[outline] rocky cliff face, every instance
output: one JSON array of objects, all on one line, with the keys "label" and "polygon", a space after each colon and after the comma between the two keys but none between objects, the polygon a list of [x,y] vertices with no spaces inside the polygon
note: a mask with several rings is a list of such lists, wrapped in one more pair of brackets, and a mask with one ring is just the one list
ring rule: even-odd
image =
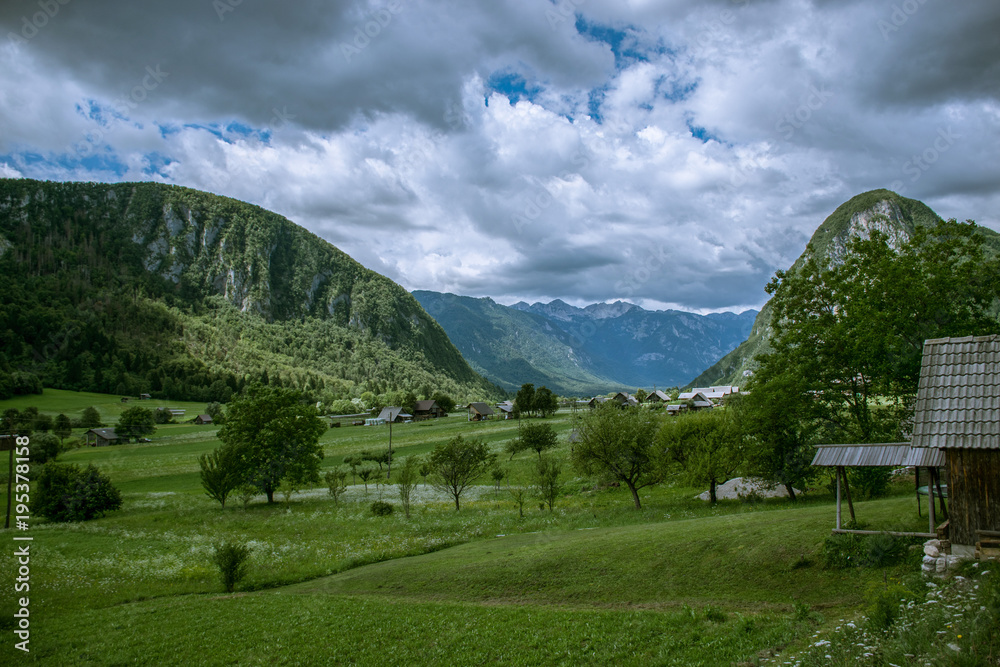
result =
[{"label": "rocky cliff face", "polygon": [[[322,353],[336,359],[328,367],[342,368],[361,346],[366,357],[382,354],[365,343],[373,340],[399,353],[400,362],[420,368],[421,378],[443,374],[457,381],[489,390],[489,385],[472,370],[438,325],[406,290],[381,275],[368,270],[330,244],[273,212],[242,202],[186,188],[152,183],[59,183],[0,178],[0,248],[8,250],[0,257],[26,286],[33,281],[43,284],[58,298],[68,295],[66,317],[80,317],[93,299],[114,300],[127,293],[134,304],[143,299],[168,303],[184,313],[198,314],[222,300],[238,312],[278,327],[307,320],[317,321],[331,339],[350,341],[348,350],[308,351],[310,358]],[[372,384],[387,385],[409,382],[384,359],[353,363],[355,383],[365,382],[365,376],[386,378]],[[295,355],[292,349],[274,349],[274,353]],[[291,367],[305,361],[299,359],[285,362]]]},{"label": "rocky cliff face", "polygon": [[[788,271],[794,271],[804,264],[810,256],[824,257],[833,265],[843,260],[849,239],[856,237],[867,238],[875,231],[885,234],[895,248],[909,239],[916,226],[932,225],[941,218],[921,202],[905,198],[889,190],[875,190],[858,195],[836,209],[819,227],[810,239],[809,246]],[[715,384],[743,384],[752,373],[755,366],[753,358],[769,349],[768,340],[771,333],[770,323],[772,310],[768,301],[761,310],[754,323],[749,337],[735,349],[695,378],[690,386],[709,386]]]}]

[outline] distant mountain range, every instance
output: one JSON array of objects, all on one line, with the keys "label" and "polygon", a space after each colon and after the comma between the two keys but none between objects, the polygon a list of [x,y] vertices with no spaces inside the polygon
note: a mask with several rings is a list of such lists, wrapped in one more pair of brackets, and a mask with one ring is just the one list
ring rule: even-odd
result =
[{"label": "distant mountain range", "polygon": [[438,321],[469,363],[481,374],[508,390],[527,382],[546,386],[560,394],[586,395],[620,389],[682,386],[748,337],[757,311],[703,315],[676,311],[650,311],[627,302],[601,303],[579,308],[558,300],[547,303],[501,305],[489,298],[476,298],[418,290],[412,293],[428,313]]},{"label": "distant mountain range", "polygon": [[[843,257],[849,240],[853,237],[867,237],[874,230],[885,233],[894,244],[901,244],[911,236],[915,228],[935,225],[941,218],[921,201],[905,198],[890,190],[878,189],[857,195],[837,208],[817,229],[811,238],[808,247],[790,268],[789,272],[797,271],[811,255],[835,264]],[[771,322],[772,308],[769,300],[762,308],[753,324],[750,336],[735,349],[695,378],[688,386],[708,386],[716,384],[744,384],[755,368],[754,357],[770,349]],[[1000,235],[987,228],[979,228],[987,244],[995,252],[1000,252]]]}]

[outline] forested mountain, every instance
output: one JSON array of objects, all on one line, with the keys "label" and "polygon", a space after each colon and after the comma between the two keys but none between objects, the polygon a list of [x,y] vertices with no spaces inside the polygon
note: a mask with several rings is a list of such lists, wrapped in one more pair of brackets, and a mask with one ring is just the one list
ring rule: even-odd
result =
[{"label": "forested mountain", "polygon": [[[815,231],[807,248],[788,271],[793,272],[803,265],[811,255],[832,263],[839,262],[843,256],[849,240],[853,237],[867,238],[875,229],[884,233],[895,247],[909,238],[915,228],[932,226],[941,219],[934,211],[920,201],[906,198],[888,190],[880,189],[859,194],[837,208]],[[694,379],[688,386],[707,386],[715,384],[742,384],[755,367],[754,356],[770,349],[768,342],[771,332],[770,324],[772,309],[769,301],[762,308],[753,324],[750,336],[735,349]],[[979,228],[988,245],[995,252],[1000,251],[1000,235],[987,228]]]},{"label": "forested mountain", "polygon": [[475,298],[417,290],[413,295],[440,324],[476,370],[509,390],[525,382],[546,386],[560,393],[584,395],[612,390],[676,386],[684,383],[745,339],[756,312],[713,314],[705,316],[676,311],[647,311],[631,303],[596,304],[580,309],[558,300],[548,303],[501,305],[488,298]]},{"label": "forested mountain", "polygon": [[334,246],[276,214],[242,202],[186,188],[152,183],[62,183],[0,178],[0,275],[5,283],[0,295],[0,375],[25,371],[36,374],[46,386],[127,394],[147,392],[170,398],[197,400],[222,399],[250,380],[261,379],[299,388],[318,401],[353,397],[364,391],[443,391],[461,399],[503,393],[472,370],[442,330],[409,293],[386,278],[361,266]]}]

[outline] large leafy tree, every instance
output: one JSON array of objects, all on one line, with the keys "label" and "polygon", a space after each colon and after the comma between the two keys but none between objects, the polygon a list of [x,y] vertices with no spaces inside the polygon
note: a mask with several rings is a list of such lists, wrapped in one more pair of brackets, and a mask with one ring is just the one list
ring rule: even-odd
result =
[{"label": "large leafy tree", "polygon": [[155,431],[155,418],[153,412],[146,408],[139,406],[133,406],[122,411],[114,431],[121,437],[130,438],[137,438],[151,436]]},{"label": "large leafy tree", "polygon": [[268,503],[274,503],[274,494],[284,478],[296,484],[319,482],[319,467],[324,453],[318,441],[326,427],[320,419],[314,406],[303,402],[299,392],[272,385],[254,384],[229,404],[225,424],[217,433],[224,446],[232,449],[232,456],[226,457],[237,470],[242,482],[254,487],[267,496]]},{"label": "large leafy tree", "polygon": [[642,509],[638,490],[663,480],[663,467],[658,464],[659,458],[656,447],[656,435],[660,425],[659,419],[648,411],[636,407],[622,408],[616,403],[610,401],[596,407],[582,418],[578,430],[578,440],[573,447],[572,458],[573,465],[583,474],[609,477],[626,485],[630,490],[636,509]]},{"label": "large leafy tree", "polygon": [[814,252],[802,266],[788,272],[778,272],[766,289],[773,295],[772,351],[758,358],[759,367],[749,385],[752,393],[765,393],[771,401],[797,401],[803,419],[812,419],[823,428],[826,436],[852,442],[872,442],[898,439],[904,433],[917,388],[923,342],[930,338],[979,334],[997,328],[994,309],[1000,290],[1000,264],[988,252],[975,224],[951,221],[916,229],[908,240],[895,247],[887,236],[874,230],[868,238],[854,238],[848,243],[842,261],[835,262]]},{"label": "large leafy tree", "polygon": [[558,408],[558,400],[551,390],[544,386],[542,386],[535,392],[533,404],[534,410],[540,414],[543,418],[554,414]]},{"label": "large leafy tree", "polygon": [[515,415],[519,416],[523,414],[527,416],[531,414],[535,408],[535,386],[531,383],[525,383],[519,389],[515,397],[513,410]]},{"label": "large leafy tree", "polygon": [[454,498],[456,511],[460,510],[460,497],[468,485],[488,473],[496,463],[497,457],[480,438],[465,439],[459,434],[445,443],[440,444],[430,453],[429,462],[433,483],[436,488],[448,493]]},{"label": "large leafy tree", "polygon": [[662,461],[666,467],[679,466],[688,482],[696,485],[708,484],[711,504],[717,502],[716,487],[737,474],[745,466],[746,452],[743,434],[732,412],[727,409],[695,412],[666,420],[658,435],[659,450],[666,459]]}]

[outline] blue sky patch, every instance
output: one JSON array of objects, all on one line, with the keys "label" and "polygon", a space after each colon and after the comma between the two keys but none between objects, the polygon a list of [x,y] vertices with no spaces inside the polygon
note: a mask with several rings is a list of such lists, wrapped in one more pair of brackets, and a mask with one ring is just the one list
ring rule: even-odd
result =
[{"label": "blue sky patch", "polygon": [[533,103],[544,88],[536,83],[529,83],[523,75],[515,71],[509,70],[501,70],[492,73],[486,81],[487,89],[491,92],[497,92],[505,96],[514,104],[524,99]]}]

